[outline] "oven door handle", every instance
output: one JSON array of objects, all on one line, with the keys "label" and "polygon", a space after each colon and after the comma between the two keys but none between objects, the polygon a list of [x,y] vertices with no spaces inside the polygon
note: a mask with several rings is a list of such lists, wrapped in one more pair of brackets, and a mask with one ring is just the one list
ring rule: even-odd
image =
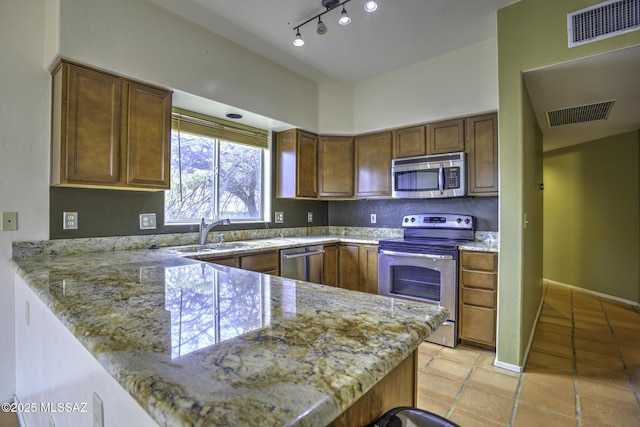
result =
[{"label": "oven door handle", "polygon": [[417,257],[420,258],[424,258],[438,260],[453,260],[453,257],[450,255],[445,255],[423,254],[409,253],[384,250],[381,250],[380,253],[386,255],[402,257],[409,257],[413,258]]}]

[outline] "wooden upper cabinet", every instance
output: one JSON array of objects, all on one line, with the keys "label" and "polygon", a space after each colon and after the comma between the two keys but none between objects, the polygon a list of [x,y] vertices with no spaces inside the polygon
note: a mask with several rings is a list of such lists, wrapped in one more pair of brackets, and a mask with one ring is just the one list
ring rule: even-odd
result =
[{"label": "wooden upper cabinet", "polygon": [[319,188],[318,195],[321,197],[352,197],[354,189],[354,151],[353,138],[349,136],[319,136],[318,161],[318,184]]},{"label": "wooden upper cabinet", "polygon": [[53,70],[52,100],[51,185],[77,186],[122,187],[158,190],[169,188],[169,171],[171,92],[166,90],[141,84],[110,73],[61,60]]},{"label": "wooden upper cabinet", "polygon": [[403,158],[427,155],[426,136],[426,128],[423,124],[419,126],[416,126],[405,128],[395,130],[393,136],[393,158]]},{"label": "wooden upper cabinet", "polygon": [[465,135],[465,119],[457,119],[442,122],[434,123],[427,125],[427,154],[440,154],[464,151]]},{"label": "wooden upper cabinet", "polygon": [[170,148],[171,118],[171,94],[166,91],[129,81],[127,85],[126,136],[127,145],[126,162],[126,182],[131,185],[169,188]]},{"label": "wooden upper cabinet", "polygon": [[468,184],[468,194],[475,196],[497,196],[499,188],[498,183],[498,167],[499,163],[498,152],[498,140],[497,113],[466,118],[466,141]]},{"label": "wooden upper cabinet", "polygon": [[276,149],[277,161],[276,198],[316,198],[318,193],[317,188],[317,159],[318,139],[317,135],[295,129],[278,132]]},{"label": "wooden upper cabinet", "polygon": [[355,137],[355,197],[391,197],[391,171],[392,149],[392,131],[386,131],[372,134],[359,135]]}]

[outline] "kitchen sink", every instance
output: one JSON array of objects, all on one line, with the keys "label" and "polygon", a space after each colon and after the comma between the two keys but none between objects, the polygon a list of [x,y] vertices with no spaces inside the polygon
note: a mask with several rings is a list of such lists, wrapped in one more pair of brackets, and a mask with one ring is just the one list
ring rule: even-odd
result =
[{"label": "kitchen sink", "polygon": [[174,247],[169,247],[168,249],[184,253],[206,253],[219,252],[252,247],[254,245],[244,242],[225,242],[221,243],[198,245],[193,245]]}]

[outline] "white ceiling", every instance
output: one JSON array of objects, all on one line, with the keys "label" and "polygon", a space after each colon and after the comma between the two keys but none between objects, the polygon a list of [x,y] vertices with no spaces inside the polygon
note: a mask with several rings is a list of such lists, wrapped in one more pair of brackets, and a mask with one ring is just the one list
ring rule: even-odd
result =
[{"label": "white ceiling", "polygon": [[325,10],[321,0],[150,0],[155,3],[242,46],[314,81],[347,83],[365,80],[497,36],[496,10],[519,0],[377,0],[378,10],[372,13],[364,12],[364,0],[352,0],[345,5],[352,21],[348,26],[340,26],[337,22],[342,8],[335,9],[321,17],[330,30],[324,35],[316,34],[317,21],[312,21],[300,29],[305,45],[301,47],[292,46],[295,35],[294,27]]},{"label": "white ceiling", "polygon": [[[299,29],[306,44],[300,48],[292,45],[295,35],[294,27],[324,10],[321,0],[149,0],[172,12],[316,82],[352,83],[364,80],[404,67],[495,37],[497,33],[496,10],[519,0],[377,0],[379,7],[375,13],[366,13],[363,8],[364,0],[352,0],[345,6],[353,22],[345,27],[337,23],[341,8],[333,10],[323,16],[323,22],[330,28],[326,35],[316,35],[316,20]],[[525,80],[544,138],[544,151],[576,144],[640,128],[640,46],[525,72]],[[544,118],[544,111],[615,99],[617,99],[608,121],[549,129]],[[276,130],[284,124],[269,123],[269,119],[240,111],[252,119],[250,124]],[[229,107],[210,102],[209,114],[226,113]]]}]

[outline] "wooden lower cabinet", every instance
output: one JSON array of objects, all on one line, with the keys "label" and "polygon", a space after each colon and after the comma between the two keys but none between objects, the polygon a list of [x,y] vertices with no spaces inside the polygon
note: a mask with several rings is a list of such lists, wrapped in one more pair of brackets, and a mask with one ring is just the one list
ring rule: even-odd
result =
[{"label": "wooden lower cabinet", "polygon": [[366,393],[348,408],[329,425],[330,427],[355,426],[366,426],[371,425],[386,412],[394,408],[404,406],[415,407],[417,402],[417,349],[377,383]]},{"label": "wooden lower cabinet", "polygon": [[496,319],[497,297],[497,254],[488,252],[460,251],[459,281],[459,324],[458,336],[464,342],[479,344],[490,347],[496,347]]},{"label": "wooden lower cabinet", "polygon": [[279,251],[266,251],[257,253],[221,257],[203,258],[201,260],[215,264],[224,265],[267,274],[279,275]]},{"label": "wooden lower cabinet", "polygon": [[323,284],[334,287],[338,286],[338,243],[332,244],[324,245],[323,272]]},{"label": "wooden lower cabinet", "polygon": [[378,294],[378,246],[374,245],[354,244],[342,243],[338,245],[338,285],[340,288]]}]

